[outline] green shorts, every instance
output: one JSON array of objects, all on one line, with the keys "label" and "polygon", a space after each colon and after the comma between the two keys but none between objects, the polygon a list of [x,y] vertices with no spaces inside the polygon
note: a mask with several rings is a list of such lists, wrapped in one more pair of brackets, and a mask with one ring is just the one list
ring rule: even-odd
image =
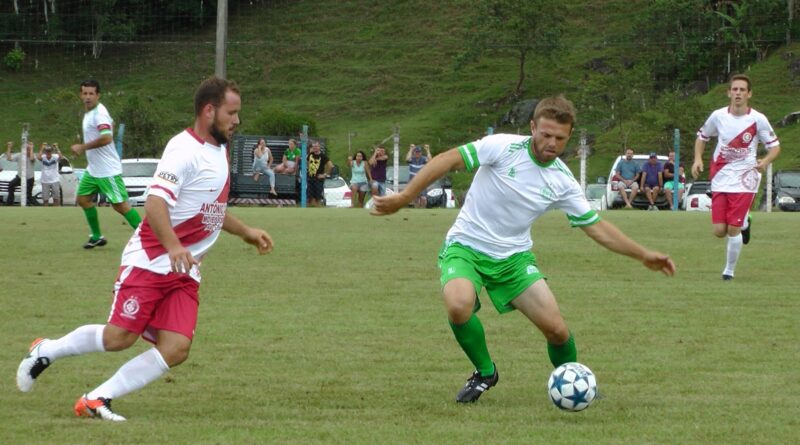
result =
[{"label": "green shorts", "polygon": [[449,281],[456,278],[466,278],[472,282],[476,293],[475,313],[480,309],[480,301],[477,297],[480,293],[484,286],[492,302],[499,313],[505,313],[513,310],[512,301],[535,282],[546,277],[538,269],[535,256],[529,251],[517,253],[505,259],[499,260],[456,242],[448,244],[446,240],[440,251],[438,263],[441,273],[440,281],[442,288]]},{"label": "green shorts", "polygon": [[113,177],[97,178],[92,176],[85,171],[82,176],[78,187],[77,194],[79,196],[93,195],[99,193],[105,196],[107,201],[112,204],[116,204],[128,201],[128,195],[121,175],[111,176]]}]

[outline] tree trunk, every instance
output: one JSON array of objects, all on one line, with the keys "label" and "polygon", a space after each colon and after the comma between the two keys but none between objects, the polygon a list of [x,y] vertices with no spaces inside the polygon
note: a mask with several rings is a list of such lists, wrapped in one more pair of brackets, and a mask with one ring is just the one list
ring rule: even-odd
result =
[{"label": "tree trunk", "polygon": [[514,97],[516,98],[520,97],[522,90],[522,86],[525,79],[525,72],[524,70],[526,61],[527,51],[526,49],[520,49],[519,64],[519,68],[518,81],[514,93]]},{"label": "tree trunk", "polygon": [[794,10],[794,0],[787,0],[788,16],[788,24],[786,32],[786,45],[791,44],[791,30],[793,18]]}]

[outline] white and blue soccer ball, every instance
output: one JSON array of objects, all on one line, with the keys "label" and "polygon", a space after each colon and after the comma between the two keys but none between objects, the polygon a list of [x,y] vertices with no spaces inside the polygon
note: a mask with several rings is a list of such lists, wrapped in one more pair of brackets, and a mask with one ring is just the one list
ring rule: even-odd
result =
[{"label": "white and blue soccer ball", "polygon": [[572,362],[563,364],[555,369],[551,374],[548,381],[548,390],[549,396],[554,405],[562,410],[575,412],[586,409],[593,401],[597,394],[597,385],[595,376],[589,368],[577,362]]}]

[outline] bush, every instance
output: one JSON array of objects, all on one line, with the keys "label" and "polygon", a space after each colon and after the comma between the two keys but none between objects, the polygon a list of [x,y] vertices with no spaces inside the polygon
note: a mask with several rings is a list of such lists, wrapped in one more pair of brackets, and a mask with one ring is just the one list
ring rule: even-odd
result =
[{"label": "bush", "polygon": [[21,68],[25,58],[26,54],[20,47],[16,47],[7,53],[4,59],[4,63],[7,68],[13,71],[19,71]]},{"label": "bush", "polygon": [[260,112],[255,118],[253,123],[246,127],[246,131],[256,134],[263,134],[277,136],[297,137],[302,130],[303,125],[308,125],[308,136],[317,136],[316,122],[307,117],[297,114],[290,113],[277,107],[273,107]]}]

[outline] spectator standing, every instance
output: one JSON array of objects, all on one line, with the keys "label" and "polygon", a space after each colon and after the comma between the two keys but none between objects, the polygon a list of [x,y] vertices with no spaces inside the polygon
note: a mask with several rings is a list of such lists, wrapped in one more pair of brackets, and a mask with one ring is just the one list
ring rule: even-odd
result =
[{"label": "spectator standing", "polygon": [[100,85],[97,80],[89,79],[80,84],[80,97],[85,109],[82,125],[84,143],[71,145],[71,150],[77,157],[85,152],[87,160],[87,168],[82,176],[78,186],[77,197],[78,204],[83,210],[91,232],[89,240],[82,246],[86,249],[107,245],[107,241],[100,230],[99,217],[93,198],[99,193],[103,194],[116,212],[123,216],[130,226],[135,230],[141,222],[141,218],[137,211],[129,205],[127,192],[122,177],[122,165],[113,140],[113,120],[105,106],[100,101]]},{"label": "spectator standing", "polygon": [[380,145],[373,150],[373,153],[369,160],[371,181],[371,194],[374,196],[381,196],[385,195],[386,181],[386,169],[388,161],[388,157],[384,145]]},{"label": "spectator standing", "polygon": [[311,149],[308,155],[308,172],[307,176],[308,182],[308,195],[309,205],[313,207],[323,206],[324,194],[324,181],[328,176],[332,168],[332,164],[326,153],[322,153],[320,144],[317,140],[312,143]]},{"label": "spectator standing", "polygon": [[28,393],[43,371],[61,358],[99,352],[121,351],[130,348],[140,337],[154,344],[125,363],[105,382],[79,397],[74,406],[75,415],[117,422],[127,420],[112,410],[111,401],[143,388],[186,360],[189,356],[198,316],[201,261],[215,243],[223,230],[256,247],[259,254],[269,253],[273,246],[272,239],[265,231],[248,226],[226,211],[230,176],[225,146],[238,125],[241,102],[236,83],[213,77],[201,83],[195,96],[195,124],[170,139],[158,164],[153,185],[149,189],[146,202],[146,219],[135,231],[123,253],[110,314],[106,324],[86,324],[57,339],[36,339],[17,369],[17,388]]},{"label": "spectator standing", "polygon": [[366,154],[362,151],[358,151],[355,156],[355,160],[352,156],[348,156],[347,163],[351,170],[351,178],[350,182],[351,196],[351,206],[354,208],[363,208],[365,203],[365,198],[366,194],[369,190],[370,178],[370,172],[367,167],[368,163],[366,159]]},{"label": "spectator standing", "polygon": [[[668,160],[664,165],[663,171],[664,189],[665,195],[670,206],[670,208],[674,210],[673,201],[673,196],[675,169],[674,161],[675,155],[675,151],[669,151]],[[679,169],[678,206],[682,200],[685,188],[685,175],[684,166],[681,162]]]},{"label": "spectator standing", "polygon": [[268,177],[270,188],[270,195],[277,196],[275,189],[275,173],[271,167],[273,163],[273,156],[271,151],[268,146],[266,146],[265,140],[263,138],[258,141],[253,153],[253,164],[252,166],[254,174],[253,178],[256,183],[262,174]]},{"label": "spectator standing", "polygon": [[[429,145],[424,145],[426,153],[426,157],[422,155],[422,149],[418,146],[411,144],[406,157],[409,169],[409,183],[413,180],[416,175],[431,158],[429,147]],[[424,189],[414,200],[414,206],[417,208],[426,208],[427,204],[426,192]]]},{"label": "spectator standing", "polygon": [[297,162],[301,156],[301,149],[297,146],[295,138],[288,141],[288,148],[284,151],[281,164],[277,165],[274,170],[277,174],[293,175],[297,173]]},{"label": "spectator standing", "polygon": [[59,163],[61,156],[61,152],[54,153],[54,146],[43,144],[39,152],[36,157],[42,164],[42,169],[40,178],[42,198],[43,205],[49,206],[51,197],[52,197],[53,206],[61,206],[61,194],[59,168]]},{"label": "spectator standing", "polygon": [[[728,92],[729,105],[714,111],[697,133],[694,150],[692,173],[695,179],[704,171],[703,154],[707,142],[713,137],[717,137],[717,144],[711,158],[709,173],[712,192],[712,204],[711,215],[714,235],[719,238],[727,237],[726,265],[722,272],[722,280],[729,281],[733,279],[735,269],[743,244],[748,244],[750,239],[751,221],[749,211],[758,188],[762,172],[780,153],[781,149],[779,140],[765,115],[749,107],[748,103],[752,95],[750,78],[742,73],[731,76]],[[756,158],[759,141],[764,146],[768,154],[760,159]]]},{"label": "spectator standing", "polygon": [[658,211],[659,210],[655,203],[656,199],[663,188],[663,166],[658,160],[656,152],[651,152],[647,163],[642,167],[641,180],[641,188],[644,192],[649,204],[648,210]]},{"label": "spectator standing", "polygon": [[[21,181],[22,153],[12,153],[13,146],[13,142],[7,142],[7,150],[5,154],[7,160],[13,162],[17,163],[17,175],[9,182],[6,201],[6,205],[10,206],[14,205],[15,197],[15,188],[21,185]],[[35,174],[34,170],[36,158],[33,153],[33,142],[28,141],[27,146],[27,156],[28,166],[26,170],[26,183],[27,189],[26,194],[27,200],[27,204],[33,206],[38,205],[32,195],[32,191],[34,184],[34,178]]]},{"label": "spectator standing", "polygon": [[[618,163],[614,185],[625,202],[625,208],[632,208],[632,202],[639,190],[639,181],[641,169],[638,163],[633,160],[634,151],[628,148],[625,153],[625,158]],[[630,188],[630,195],[626,192]]]}]

